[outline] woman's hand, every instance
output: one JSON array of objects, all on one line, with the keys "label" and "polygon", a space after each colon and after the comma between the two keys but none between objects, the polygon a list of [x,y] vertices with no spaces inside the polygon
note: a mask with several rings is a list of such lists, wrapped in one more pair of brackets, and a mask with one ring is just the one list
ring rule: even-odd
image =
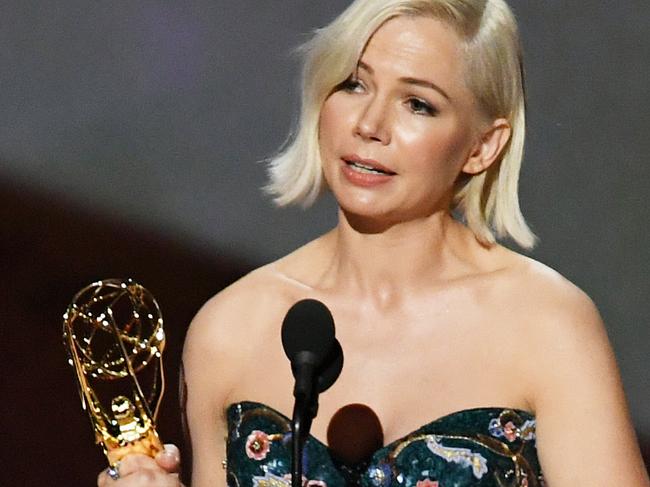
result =
[{"label": "woman's hand", "polygon": [[156,487],[176,487],[183,486],[179,479],[180,463],[180,453],[176,445],[165,445],[164,450],[153,458],[140,454],[128,455],[121,460],[110,476],[108,469],[101,472],[98,477],[98,487],[143,487],[147,486]]}]

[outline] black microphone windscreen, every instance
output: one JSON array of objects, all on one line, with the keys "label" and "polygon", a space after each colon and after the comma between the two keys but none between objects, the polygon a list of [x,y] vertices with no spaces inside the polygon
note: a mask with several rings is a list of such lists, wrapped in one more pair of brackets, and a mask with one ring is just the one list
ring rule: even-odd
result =
[{"label": "black microphone windscreen", "polygon": [[335,331],[333,318],[328,308],[318,300],[312,299],[304,299],[294,304],[287,313],[283,321],[281,335],[284,351],[291,361],[297,352],[311,352],[322,361],[330,351],[335,339]]},{"label": "black microphone windscreen", "polygon": [[342,370],[344,361],[342,348],[338,340],[335,338],[333,345],[321,364],[317,371],[317,386],[318,392],[322,393],[323,392],[333,385],[340,375]]}]

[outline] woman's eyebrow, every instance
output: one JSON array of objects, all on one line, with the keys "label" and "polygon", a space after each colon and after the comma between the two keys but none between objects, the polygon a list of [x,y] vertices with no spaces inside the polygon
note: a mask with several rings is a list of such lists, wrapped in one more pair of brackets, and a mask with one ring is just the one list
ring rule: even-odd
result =
[{"label": "woman's eyebrow", "polygon": [[[440,87],[434,83],[430,81],[411,77],[400,77],[398,81],[405,83],[432,89],[436,91],[449,101],[451,101],[451,97]],[[357,67],[366,71],[371,75],[375,74],[373,68],[366,63],[360,60]]]}]

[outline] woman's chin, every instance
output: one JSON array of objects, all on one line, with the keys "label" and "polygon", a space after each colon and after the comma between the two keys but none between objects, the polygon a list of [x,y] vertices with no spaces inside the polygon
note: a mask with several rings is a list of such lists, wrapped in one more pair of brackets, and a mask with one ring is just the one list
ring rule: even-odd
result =
[{"label": "woman's chin", "polygon": [[348,225],[358,233],[369,234],[376,234],[383,233],[392,227],[396,223],[385,218],[376,218],[349,213],[344,212],[345,218]]},{"label": "woman's chin", "polygon": [[360,218],[379,219],[386,217],[391,213],[383,201],[376,201],[373,197],[372,199],[360,198],[337,198],[338,206],[344,213],[356,216]]},{"label": "woman's chin", "polygon": [[363,233],[380,233],[400,221],[396,213],[373,202],[363,202],[365,203],[356,202],[352,203],[339,201],[339,207],[343,217],[352,228]]},{"label": "woman's chin", "polygon": [[396,225],[404,223],[427,220],[437,214],[449,214],[449,207],[442,205],[430,205],[419,207],[411,207],[407,208],[398,204],[390,204],[385,198],[380,201],[373,199],[357,199],[345,198],[337,200],[342,216],[349,224],[353,228],[364,233],[380,233]]}]

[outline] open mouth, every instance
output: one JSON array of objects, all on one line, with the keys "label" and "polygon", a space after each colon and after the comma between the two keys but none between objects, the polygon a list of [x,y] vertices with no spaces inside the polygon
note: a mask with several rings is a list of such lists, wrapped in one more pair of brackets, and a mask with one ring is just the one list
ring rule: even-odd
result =
[{"label": "open mouth", "polygon": [[343,160],[353,171],[365,174],[390,175],[395,175],[396,173],[377,167],[357,161]]}]

